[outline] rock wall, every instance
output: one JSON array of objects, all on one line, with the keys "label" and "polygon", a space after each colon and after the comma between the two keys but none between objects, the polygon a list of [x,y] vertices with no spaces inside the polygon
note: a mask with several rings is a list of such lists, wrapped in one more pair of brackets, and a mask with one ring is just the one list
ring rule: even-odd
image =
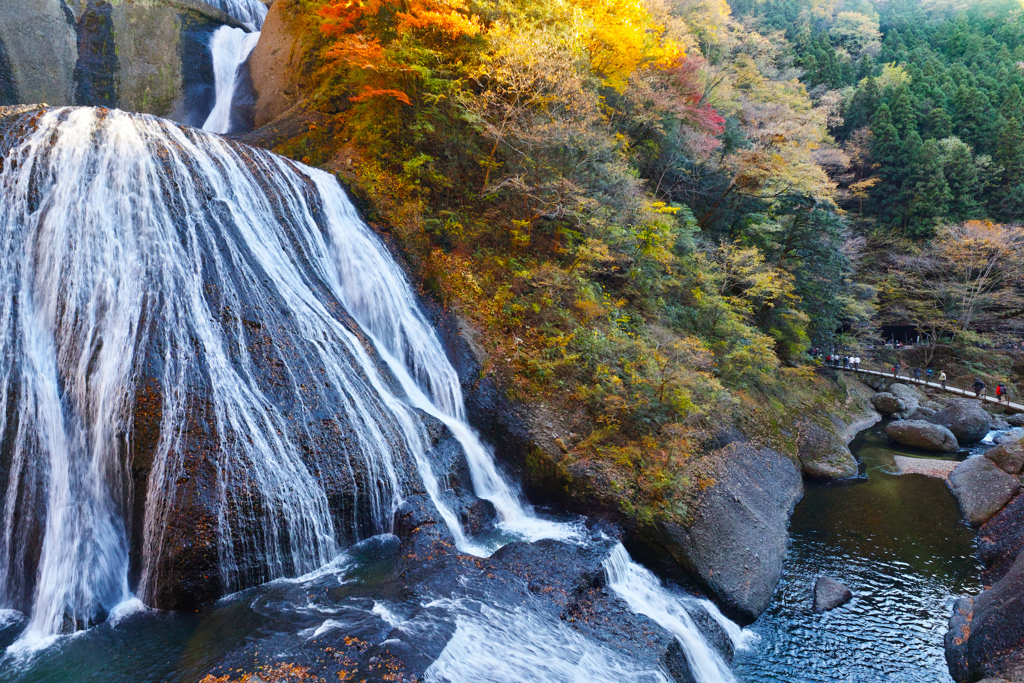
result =
[{"label": "rock wall", "polygon": [[302,84],[302,46],[288,22],[287,13],[287,3],[277,2],[271,6],[262,29],[260,39],[247,64],[251,79],[254,98],[252,117],[253,127],[260,128],[269,125],[280,118],[303,99]]},{"label": "rock wall", "polygon": [[1017,494],[1006,505],[1007,487],[1015,493],[1019,490],[1018,479],[1024,479],[1024,439],[1017,437],[963,463],[957,469],[966,468],[969,464],[976,468],[985,467],[1001,476],[994,484],[977,477],[967,482],[969,470],[964,471],[964,486],[973,489],[968,500],[978,499],[989,504],[971,519],[970,511],[984,506],[965,507],[965,496],[958,494],[962,507],[972,523],[979,524],[978,557],[985,566],[981,581],[991,586],[976,596],[964,598],[956,602],[945,639],[946,656],[953,678],[959,683],[969,683],[989,678],[1017,682],[1024,681],[1024,551],[1024,495]]},{"label": "rock wall", "polygon": [[224,13],[196,0],[5,0],[0,5],[0,105],[42,103],[58,106],[75,105],[112,107],[158,115],[193,125],[201,124],[214,104],[213,76],[209,47],[210,36],[220,25],[240,25]]}]

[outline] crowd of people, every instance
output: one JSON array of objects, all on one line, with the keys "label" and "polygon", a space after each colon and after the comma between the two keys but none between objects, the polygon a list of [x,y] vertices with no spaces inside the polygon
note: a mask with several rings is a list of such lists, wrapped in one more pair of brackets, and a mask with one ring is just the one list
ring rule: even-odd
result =
[{"label": "crowd of people", "polygon": [[[827,366],[846,370],[861,371],[861,357],[854,355],[848,355],[832,349],[826,353],[822,349],[815,347],[810,350],[810,355]],[[906,376],[911,379],[918,382],[932,383],[935,371],[930,367],[926,368],[914,367]],[[1009,401],[1009,387],[1004,383],[998,383],[995,389],[995,397],[998,402]],[[978,399],[987,396],[987,385],[979,378],[975,378],[972,387]],[[888,368],[894,378],[902,377],[903,369],[898,361]],[[943,389],[947,389],[947,374],[940,370],[937,379]]]}]

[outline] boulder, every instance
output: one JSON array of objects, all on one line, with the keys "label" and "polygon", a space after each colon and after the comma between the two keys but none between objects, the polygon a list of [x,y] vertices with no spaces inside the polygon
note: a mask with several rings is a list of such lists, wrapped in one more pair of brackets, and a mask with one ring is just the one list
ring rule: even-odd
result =
[{"label": "boulder", "polygon": [[827,479],[841,479],[856,476],[858,472],[858,465],[847,445],[833,432],[814,423],[806,422],[799,425],[798,454],[804,474],[812,478]]},{"label": "boulder", "polygon": [[921,420],[900,420],[886,425],[885,432],[887,436],[898,443],[936,452],[955,452],[960,448],[956,438],[950,430],[942,426]]},{"label": "boulder", "polygon": [[791,459],[772,449],[756,447],[748,443],[736,442],[707,455],[707,464],[715,483],[702,492],[692,511],[692,522],[688,526],[672,521],[658,522],[658,542],[696,580],[714,595],[726,614],[745,623],[753,622],[767,605],[780,577],[788,543],[787,527],[792,509],[803,493],[800,470]]},{"label": "boulder", "polygon": [[959,599],[954,607],[945,639],[946,658],[952,676],[957,683],[965,683],[991,678],[1019,681],[1024,679],[1024,555],[1019,555],[1008,574],[988,590],[977,596]]},{"label": "boulder", "polygon": [[926,420],[935,415],[936,409],[920,405],[907,415],[905,419],[910,420]]},{"label": "boulder", "polygon": [[877,392],[887,392],[890,385],[897,381],[891,374],[884,376],[866,374],[858,375],[858,378],[866,385]]},{"label": "boulder", "polygon": [[980,401],[969,399],[957,398],[949,401],[946,407],[934,414],[930,419],[932,423],[944,426],[952,432],[961,445],[976,443],[982,440],[989,432],[993,419],[981,406]]},{"label": "boulder", "polygon": [[816,580],[813,591],[814,598],[813,603],[813,608],[816,613],[820,613],[834,609],[850,601],[853,596],[852,591],[842,583],[828,576],[821,576]]},{"label": "boulder", "polygon": [[1020,413],[1006,417],[1006,420],[1009,425],[1013,427],[1024,427],[1024,413]]},{"label": "boulder", "polygon": [[1004,440],[999,444],[985,452],[984,457],[988,458],[1002,470],[1012,475],[1020,475],[1024,469],[1024,440],[1019,439]]},{"label": "boulder", "polygon": [[872,405],[880,412],[886,415],[891,415],[900,414],[913,409],[909,407],[906,402],[893,394],[886,392],[881,392],[874,395],[871,400]]},{"label": "boulder", "polygon": [[917,387],[897,382],[889,386],[888,392],[903,400],[907,405],[915,407],[923,402],[927,400],[927,396]]},{"label": "boulder", "polygon": [[1017,478],[1003,471],[989,458],[979,456],[970,458],[957,466],[949,477],[949,485],[960,506],[962,513],[971,525],[978,526],[985,522],[1002,509],[1021,487]]}]

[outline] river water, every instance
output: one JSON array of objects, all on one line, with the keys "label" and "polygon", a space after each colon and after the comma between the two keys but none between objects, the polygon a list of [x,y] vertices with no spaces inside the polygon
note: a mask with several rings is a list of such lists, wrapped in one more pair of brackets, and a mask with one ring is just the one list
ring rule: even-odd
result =
[{"label": "river water", "polygon": [[[979,592],[979,564],[974,555],[974,533],[960,519],[957,504],[942,480],[918,475],[894,475],[893,455],[922,456],[917,452],[893,447],[882,432],[882,423],[860,433],[851,446],[866,477],[854,483],[810,484],[791,521],[791,546],[780,585],[768,609],[751,628],[761,639],[751,648],[738,654],[735,669],[738,680],[751,682],[938,683],[951,681],[944,657],[943,642],[947,621],[956,597]],[[812,611],[812,586],[821,574],[837,578],[850,587],[855,597],[849,604],[821,615]],[[962,459],[970,453],[962,451],[945,459]]]}]

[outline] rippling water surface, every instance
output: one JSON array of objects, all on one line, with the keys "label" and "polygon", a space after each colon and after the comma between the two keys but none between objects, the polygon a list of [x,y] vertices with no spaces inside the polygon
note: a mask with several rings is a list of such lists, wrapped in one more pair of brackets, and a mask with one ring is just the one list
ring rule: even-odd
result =
[{"label": "rippling water surface", "polygon": [[[957,505],[943,481],[921,475],[895,475],[892,456],[921,454],[892,448],[878,425],[860,434],[850,447],[861,461],[867,479],[854,483],[810,485],[791,522],[791,546],[781,583],[769,608],[751,628],[762,638],[751,650],[739,653],[736,665],[737,679],[745,681],[885,683],[950,682],[943,651],[943,637],[955,598],[979,592],[979,565],[974,556],[974,533],[960,521]],[[837,578],[850,587],[856,597],[847,605],[820,615],[812,613],[812,585],[821,574]]]}]

